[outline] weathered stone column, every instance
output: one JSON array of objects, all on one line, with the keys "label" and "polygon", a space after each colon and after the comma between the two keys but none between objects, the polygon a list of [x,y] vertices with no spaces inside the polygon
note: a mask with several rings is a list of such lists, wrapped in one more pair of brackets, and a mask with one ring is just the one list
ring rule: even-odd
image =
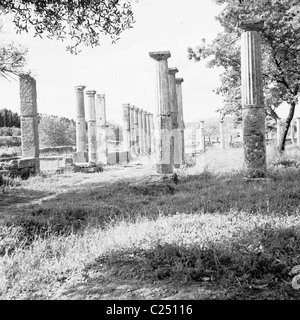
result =
[{"label": "weathered stone column", "polygon": [[225,145],[224,132],[224,120],[220,120],[220,147],[221,149],[225,149]]},{"label": "weathered stone column", "polygon": [[184,79],[182,78],[176,78],[176,90],[178,109],[178,115],[177,120],[178,124],[179,136],[181,139],[181,145],[179,143],[179,146],[181,146],[181,151],[179,149],[179,153],[180,151],[182,155],[182,163],[180,164],[184,164],[185,162],[185,143],[184,132],[185,126],[183,116],[183,108],[182,89],[182,82],[184,82]]},{"label": "weathered stone column", "polygon": [[276,134],[277,138],[277,145],[278,147],[280,143],[281,133],[281,122],[278,118],[277,120],[276,126],[277,128],[277,136]]},{"label": "weathered stone column", "polygon": [[154,125],[153,114],[150,113],[149,117],[150,119],[150,124],[151,140],[150,144],[151,148],[151,154],[154,154],[155,152],[155,146],[154,131],[155,130]]},{"label": "weathered stone column", "polygon": [[142,150],[143,154],[145,154],[146,156],[148,149],[148,143],[147,126],[146,116],[147,112],[144,110],[143,109],[142,116],[142,120],[143,136],[143,143]]},{"label": "weathered stone column", "polygon": [[204,121],[200,121],[199,137],[200,141],[200,151],[205,151],[205,136],[204,125]]},{"label": "weathered stone column", "polygon": [[87,135],[86,126],[85,115],[84,96],[84,92],[85,86],[81,85],[75,87],[76,95],[76,111],[77,115],[76,120],[76,140],[77,154],[78,152],[82,153],[82,161],[84,160],[83,155],[87,150]]},{"label": "weathered stone column", "polygon": [[96,91],[94,90],[88,90],[90,91],[86,91],[87,99],[87,111],[88,131],[88,156],[89,162],[97,162],[97,151],[96,130],[96,122],[95,101],[95,97]]},{"label": "weathered stone column", "polygon": [[21,128],[22,156],[22,157],[27,158],[32,158],[34,173],[37,174],[40,172],[39,147],[39,139],[38,124],[39,120],[37,110],[37,99],[36,82],[34,78],[27,74],[22,74],[19,76],[20,94],[20,110],[21,118],[20,116]]},{"label": "weathered stone column", "polygon": [[136,155],[140,155],[141,151],[140,148],[140,144],[139,133],[140,135],[139,128],[139,123],[138,119],[139,115],[139,108],[134,108],[134,124],[135,142],[135,149]]},{"label": "weathered stone column", "polygon": [[97,161],[103,164],[107,164],[108,158],[108,150],[107,135],[108,127],[106,119],[106,107],[105,94],[96,94],[96,130],[97,138],[96,136],[97,146]]},{"label": "weathered stone column", "polygon": [[294,146],[295,143],[295,133],[294,126],[294,122],[292,119],[290,126],[290,131],[291,141]]},{"label": "weathered stone column", "polygon": [[297,134],[296,132],[297,140],[297,145],[300,146],[300,117],[297,117],[296,124],[297,122]]},{"label": "weathered stone column", "polygon": [[[175,68],[169,68],[169,83],[170,105],[170,109],[172,125],[171,146],[171,162],[175,164],[174,165],[175,169],[180,167],[181,159],[181,150],[179,151],[181,143],[181,141],[179,141],[178,118],[178,105],[176,89],[176,80],[175,76],[179,69]],[[180,158],[179,160],[179,156],[180,154]]]},{"label": "weathered stone column", "polygon": [[266,177],[266,154],[265,131],[265,116],[263,96],[262,85],[262,67],[259,30],[260,32],[263,27],[263,21],[258,22],[241,22],[239,25],[243,31],[241,37],[241,67],[242,89],[242,103],[243,131],[244,153],[244,166],[247,178],[262,178]]},{"label": "weathered stone column", "polygon": [[130,105],[130,147],[131,153],[132,155],[136,155],[135,144],[135,135],[134,118],[134,106],[132,105]]},{"label": "weathered stone column", "polygon": [[147,111],[145,115],[146,121],[146,125],[147,141],[147,149],[146,151],[149,156],[151,153],[151,134],[150,117],[150,113],[148,112]]},{"label": "weathered stone column", "polygon": [[157,125],[155,126],[157,131],[156,136],[157,142],[157,157],[156,170],[158,173],[167,174],[173,172],[173,164],[171,161],[171,156],[170,152],[171,146],[171,134],[172,126],[170,110],[169,82],[168,73],[168,64],[167,59],[172,56],[169,51],[163,51],[159,52],[149,52],[150,57],[156,61],[156,80],[157,84],[156,88],[157,106]]},{"label": "weathered stone column", "polygon": [[123,111],[123,151],[130,151],[130,104],[124,104],[122,105]]},{"label": "weathered stone column", "polygon": [[142,155],[144,152],[144,125],[142,117],[143,111],[143,109],[139,109],[138,112],[138,120],[139,136],[139,140],[140,154]]}]

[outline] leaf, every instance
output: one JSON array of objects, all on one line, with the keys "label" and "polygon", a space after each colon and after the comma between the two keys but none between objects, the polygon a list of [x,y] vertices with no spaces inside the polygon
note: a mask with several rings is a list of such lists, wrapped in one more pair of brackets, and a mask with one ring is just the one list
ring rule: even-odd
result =
[{"label": "leaf", "polygon": [[298,274],[300,273],[300,265],[296,265],[298,266],[294,266],[291,271],[290,273],[291,275]]},{"label": "leaf", "polygon": [[298,280],[300,280],[300,274],[296,275],[292,280],[292,287],[297,290],[300,289],[300,283],[298,283]]}]

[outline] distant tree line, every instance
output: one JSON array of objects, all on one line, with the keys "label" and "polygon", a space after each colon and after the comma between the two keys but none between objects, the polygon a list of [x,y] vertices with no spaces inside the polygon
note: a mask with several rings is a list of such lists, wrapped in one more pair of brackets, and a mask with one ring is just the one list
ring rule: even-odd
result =
[{"label": "distant tree line", "polygon": [[0,127],[10,127],[8,128],[15,127],[20,128],[20,117],[17,112],[12,112],[12,111],[5,108],[4,109],[0,109]]}]

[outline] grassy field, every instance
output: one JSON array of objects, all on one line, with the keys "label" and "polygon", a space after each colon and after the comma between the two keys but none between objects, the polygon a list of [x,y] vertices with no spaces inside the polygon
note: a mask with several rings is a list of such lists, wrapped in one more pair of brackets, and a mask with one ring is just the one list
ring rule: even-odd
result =
[{"label": "grassy field", "polygon": [[[292,287],[292,268],[300,263],[300,149],[290,146],[283,157],[272,148],[268,147],[268,181],[248,181],[243,179],[241,149],[211,150],[198,158],[194,167],[180,170],[178,184],[171,180],[159,181],[149,179],[149,166],[110,169],[92,176],[80,173],[33,177],[26,181],[17,180],[14,184],[2,186],[0,197],[0,294],[3,299],[208,299],[300,299],[300,292]],[[51,195],[56,197],[49,200],[41,198]],[[102,179],[111,175],[114,179]]]}]

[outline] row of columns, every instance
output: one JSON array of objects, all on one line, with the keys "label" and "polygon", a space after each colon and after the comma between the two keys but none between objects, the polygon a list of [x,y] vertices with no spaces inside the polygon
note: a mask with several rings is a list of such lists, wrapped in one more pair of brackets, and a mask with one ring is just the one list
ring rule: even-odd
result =
[{"label": "row of columns", "polygon": [[149,52],[149,56],[156,61],[156,107],[157,109],[155,123],[155,137],[157,149],[156,169],[157,173],[161,173],[165,174],[172,173],[174,168],[178,167],[184,163],[184,127],[182,103],[182,90],[181,85],[184,79],[174,77],[179,70],[176,68],[169,68],[167,60],[171,57],[171,53],[168,51],[161,51],[157,52]]},{"label": "row of columns", "polygon": [[143,155],[148,155],[154,152],[154,127],[153,114],[127,103],[122,105],[123,109],[123,151],[131,151],[131,154],[136,156]]},{"label": "row of columns", "polygon": [[[87,151],[89,162],[98,162],[103,164],[107,164],[108,155],[107,134],[108,125],[106,119],[106,111],[105,94],[96,94],[96,90],[90,90],[86,91],[87,102],[87,106],[85,111],[84,94],[85,86],[81,85],[75,87],[76,97],[76,143],[78,158],[82,158],[82,162],[88,160],[84,157]],[[86,130],[86,120],[88,125]]]}]

